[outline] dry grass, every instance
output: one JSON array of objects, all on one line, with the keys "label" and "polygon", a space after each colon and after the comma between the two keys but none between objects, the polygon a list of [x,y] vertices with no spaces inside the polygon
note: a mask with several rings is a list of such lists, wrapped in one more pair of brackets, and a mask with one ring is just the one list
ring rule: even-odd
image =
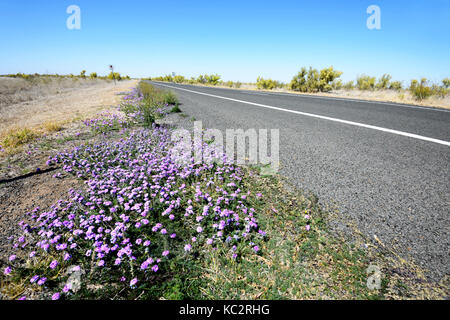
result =
[{"label": "dry grass", "polygon": [[65,121],[59,121],[61,122],[53,121],[46,121],[42,126],[42,127],[45,131],[50,133],[55,132],[61,131],[63,129],[63,125],[67,122]]},{"label": "dry grass", "polygon": [[82,88],[102,85],[113,82],[111,80],[93,79],[86,78],[86,79],[63,77],[34,77],[28,80],[21,78],[0,77],[0,109],[4,106],[42,98],[47,96],[61,94],[78,88]]},{"label": "dry grass", "polygon": [[134,80],[118,82],[116,86],[110,81],[95,79],[61,78],[39,77],[32,80],[26,80],[18,78],[0,78],[0,145],[7,152],[1,152],[0,156],[14,153],[21,150],[22,146],[46,134],[61,131],[65,125],[75,119],[82,119],[88,117],[119,103],[120,99],[119,93],[127,90],[136,85]]},{"label": "dry grass", "polygon": [[[127,90],[135,85],[135,81],[126,81],[120,82],[116,85],[103,81],[91,86],[79,87],[75,86],[69,90],[54,95],[50,94],[41,96],[35,100],[31,100],[19,103],[3,105],[0,108],[0,133],[5,131],[12,127],[37,127],[42,125],[47,122],[57,122],[70,120],[75,117],[89,116],[112,105],[117,105],[120,100],[118,93]],[[17,94],[21,94],[22,89],[18,88]]]},{"label": "dry grass", "polygon": [[0,137],[0,144],[6,151],[10,151],[15,149],[33,140],[37,137],[41,135],[39,131],[33,129],[27,128],[20,128],[14,127],[16,128],[11,128],[2,135]]}]

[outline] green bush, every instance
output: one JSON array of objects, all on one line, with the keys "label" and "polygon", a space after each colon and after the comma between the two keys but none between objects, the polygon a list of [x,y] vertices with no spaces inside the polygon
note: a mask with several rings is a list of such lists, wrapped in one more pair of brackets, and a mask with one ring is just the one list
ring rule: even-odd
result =
[{"label": "green bush", "polygon": [[184,83],[185,81],[185,80],[184,76],[178,75],[176,75],[173,79],[174,82],[177,83]]},{"label": "green bush", "polygon": [[291,81],[289,85],[290,90],[302,92],[307,92],[308,90],[306,83],[307,69],[303,66],[300,71],[298,73]]},{"label": "green bush", "polygon": [[330,91],[334,88],[339,88],[342,86],[342,82],[338,79],[342,74],[342,72],[334,70],[332,66],[331,67],[322,69],[320,72],[318,70],[310,67],[308,71],[305,67],[302,67],[300,71],[290,82],[289,87],[291,90],[303,92],[326,92]]},{"label": "green bush", "polygon": [[163,93],[163,102],[169,105],[175,105],[179,103],[178,99],[174,92],[170,91],[165,91],[167,92]]},{"label": "green bush", "polygon": [[80,74],[80,77],[84,79],[85,77],[86,79],[86,70],[82,70]]},{"label": "green bush", "polygon": [[358,77],[357,78],[356,83],[356,87],[361,90],[373,90],[375,89],[376,79],[375,77],[371,77],[366,75],[362,75]]},{"label": "green bush", "polygon": [[443,87],[444,86],[447,90],[450,86],[450,78],[446,78],[442,80]]},{"label": "green bush", "polygon": [[317,92],[319,91],[320,75],[317,69],[313,69],[311,66],[308,71],[306,83],[308,92]]},{"label": "green bush", "polygon": [[208,75],[199,75],[197,79],[196,80],[198,83],[205,84],[208,82]]},{"label": "green bush", "polygon": [[256,84],[258,89],[266,89],[271,90],[277,87],[277,82],[271,79],[263,79],[262,77],[258,77],[257,80]]},{"label": "green bush", "polygon": [[342,74],[342,72],[334,70],[332,66],[331,67],[322,69],[319,74],[319,80],[317,86],[317,90],[323,92],[327,92],[332,90],[333,88],[333,83],[335,83]]},{"label": "green bush", "polygon": [[441,86],[434,84],[431,87],[431,94],[440,98],[445,98],[446,94],[447,96],[448,91],[449,90],[444,87],[445,86]]},{"label": "green bush", "polygon": [[112,80],[114,79],[118,81],[122,80],[122,78],[120,74],[121,73],[113,72],[115,73],[111,72],[110,73],[107,77],[108,79]]},{"label": "green bush", "polygon": [[376,88],[379,89],[388,89],[390,84],[390,80],[392,79],[391,75],[387,74],[383,74],[379,79],[377,85],[376,83]]},{"label": "green bush", "polygon": [[355,88],[354,81],[350,81],[346,82],[343,86],[344,89],[349,90],[353,90]]},{"label": "green bush", "polygon": [[338,80],[334,80],[331,84],[332,89],[334,90],[338,90],[342,89],[343,85],[343,83],[341,79],[336,79]]},{"label": "green bush", "polygon": [[238,81],[234,83],[234,87],[236,88],[240,88],[242,84],[242,83]]},{"label": "green bush", "polygon": [[96,72],[92,72],[90,75],[90,78],[93,79],[97,78],[97,73]]},{"label": "green bush", "polygon": [[220,75],[216,74],[212,75],[205,75],[207,80],[207,83],[214,85],[217,85],[218,84],[221,77]]},{"label": "green bush", "polygon": [[426,78],[422,78],[420,82],[420,84],[417,80],[413,79],[411,82],[409,89],[412,94],[415,98],[415,99],[420,101],[425,99],[432,95],[432,89],[428,86],[428,82]]},{"label": "green bush", "polygon": [[402,89],[402,85],[401,81],[392,81],[389,86],[389,89],[393,90],[397,90],[397,91]]}]

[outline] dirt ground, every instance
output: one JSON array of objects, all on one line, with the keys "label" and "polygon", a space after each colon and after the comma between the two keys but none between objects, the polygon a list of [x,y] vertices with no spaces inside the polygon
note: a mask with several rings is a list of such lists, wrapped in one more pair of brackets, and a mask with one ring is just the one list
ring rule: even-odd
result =
[{"label": "dirt ground", "polygon": [[0,185],[0,263],[6,263],[8,257],[11,250],[10,242],[8,238],[12,236],[16,237],[22,235],[22,231],[18,223],[22,220],[26,219],[26,213],[31,211],[38,206],[42,210],[48,210],[52,204],[56,204],[61,199],[67,199],[69,188],[79,188],[83,185],[74,178],[70,177],[63,179],[53,178],[55,171],[36,175],[31,177]]},{"label": "dirt ground", "polygon": [[86,86],[75,86],[72,88],[67,88],[59,93],[54,94],[51,92],[47,96],[45,92],[35,99],[13,104],[4,104],[0,106],[0,135],[8,130],[12,128],[21,128],[26,127],[30,128],[37,127],[48,122],[63,122],[78,118],[88,117],[94,115],[102,110],[119,103],[120,97],[119,93],[129,90],[136,85],[137,80],[119,81],[115,86],[113,82],[99,81]]}]

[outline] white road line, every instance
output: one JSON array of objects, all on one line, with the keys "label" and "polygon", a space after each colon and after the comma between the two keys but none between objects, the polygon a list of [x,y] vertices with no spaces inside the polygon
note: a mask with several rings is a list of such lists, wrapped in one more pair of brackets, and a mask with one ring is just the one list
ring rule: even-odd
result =
[{"label": "white road line", "polygon": [[275,110],[287,112],[320,119],[351,125],[370,129],[394,134],[408,137],[420,140],[432,142],[437,143],[443,145],[450,146],[450,142],[406,132],[385,128],[361,123],[345,120],[324,116],[303,112],[287,109],[272,106],[240,100],[216,95],[186,89],[168,85],[158,83],[157,85],[165,86],[166,87],[176,89],[193,93],[212,97],[241,103]]}]

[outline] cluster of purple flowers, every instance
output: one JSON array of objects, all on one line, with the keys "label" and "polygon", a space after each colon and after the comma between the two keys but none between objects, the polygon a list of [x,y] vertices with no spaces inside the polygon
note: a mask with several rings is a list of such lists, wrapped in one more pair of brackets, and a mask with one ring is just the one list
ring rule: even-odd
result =
[{"label": "cluster of purple flowers", "polygon": [[120,114],[112,113],[107,111],[98,114],[96,118],[88,119],[82,122],[87,126],[93,130],[93,131],[101,133],[106,133],[113,130],[118,130],[122,128],[128,127],[130,123],[127,118]]},{"label": "cluster of purple flowers", "polygon": [[254,208],[248,207],[248,197],[252,193],[241,189],[244,174],[240,168],[227,161],[221,163],[196,161],[193,156],[188,163],[178,164],[171,157],[170,131],[155,127],[138,130],[118,142],[106,142],[78,147],[69,152],[60,153],[47,161],[48,166],[59,162],[65,170],[86,181],[86,191],[69,190],[70,200],[61,200],[44,213],[38,208],[27,214],[32,222],[20,222],[24,235],[15,240],[14,247],[19,250],[29,250],[28,261],[11,256],[11,265],[4,270],[4,274],[10,274],[16,268],[31,268],[23,266],[48,261],[47,268],[39,268],[39,273],[29,273],[30,285],[43,285],[50,276],[60,289],[51,298],[57,299],[70,293],[70,287],[65,283],[63,270],[71,265],[81,265],[83,269],[102,274],[108,272],[108,281],[119,280],[134,289],[137,283],[145,282],[151,275],[164,269],[164,264],[175,255],[184,255],[214,247],[221,243],[229,246],[231,258],[236,258],[242,248],[255,253],[261,249],[254,243],[266,235],[259,227]]}]

